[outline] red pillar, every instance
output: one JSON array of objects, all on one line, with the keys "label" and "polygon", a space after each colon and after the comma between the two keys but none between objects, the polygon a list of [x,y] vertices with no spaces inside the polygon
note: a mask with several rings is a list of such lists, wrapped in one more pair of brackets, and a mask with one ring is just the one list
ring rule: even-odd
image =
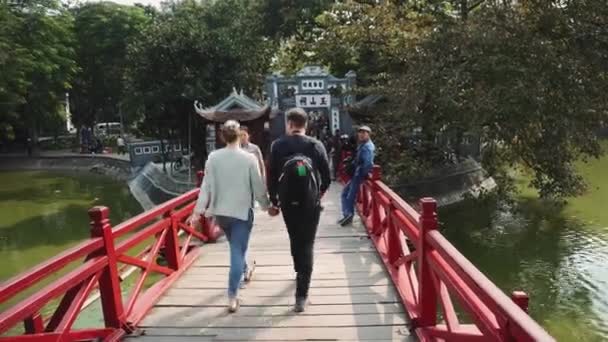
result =
[{"label": "red pillar", "polygon": [[511,298],[515,303],[517,305],[525,312],[528,313],[529,305],[529,298],[527,294],[525,292],[521,291],[515,291],[511,293]]},{"label": "red pillar", "polygon": [[[180,257],[178,233],[178,220],[176,219],[171,211],[167,212],[163,216],[170,218],[170,225],[169,230],[165,236],[164,247],[164,252],[169,268],[177,271],[180,267],[181,262]],[[187,246],[182,247],[187,249]]]},{"label": "red pillar", "polygon": [[109,264],[103,269],[99,281],[99,288],[103,314],[104,314],[105,327],[110,328],[121,328],[124,317],[124,309],[121,294],[117,264],[117,260],[112,230],[109,219],[109,208],[102,206],[98,206],[90,209],[88,213],[91,220],[91,236],[95,238],[102,238],[104,244],[100,253],[106,256]]},{"label": "red pillar", "polygon": [[40,313],[36,313],[24,319],[24,323],[25,333],[28,334],[35,334],[44,332],[44,323]]},{"label": "red pillar", "polygon": [[437,325],[437,292],[434,284],[432,271],[428,262],[427,257],[432,248],[427,241],[427,233],[437,229],[436,201],[432,198],[424,198],[420,200],[420,207],[422,208],[420,237],[417,248],[418,256],[418,271],[420,316],[416,326],[421,327]]},{"label": "red pillar", "polygon": [[390,264],[394,267],[399,260],[403,257],[403,248],[402,244],[404,240],[402,242],[402,236],[400,233],[399,228],[395,225],[393,220],[390,215],[393,210],[394,212],[394,207],[391,201],[387,209],[387,215],[386,226],[388,237],[388,260]]}]

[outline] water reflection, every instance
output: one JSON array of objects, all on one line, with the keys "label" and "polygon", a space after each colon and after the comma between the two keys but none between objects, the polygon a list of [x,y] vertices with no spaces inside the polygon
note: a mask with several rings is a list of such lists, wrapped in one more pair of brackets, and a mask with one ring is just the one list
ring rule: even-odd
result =
[{"label": "water reflection", "polygon": [[85,174],[64,174],[44,172],[1,172],[0,177],[4,180],[0,184],[0,282],[22,271],[59,253],[89,236],[89,221],[86,210],[95,205],[108,205],[111,209],[110,214],[111,222],[117,223],[140,212],[140,206],[131,196],[126,184],[115,182],[109,178]]},{"label": "water reflection", "polygon": [[602,341],[608,339],[608,235],[604,229],[588,225],[574,217],[568,217],[563,206],[535,199],[524,199],[513,205],[488,201],[470,201],[442,209],[439,214],[443,234],[471,261],[506,293],[520,289],[525,290],[531,297],[531,315],[544,326],[560,341]]}]

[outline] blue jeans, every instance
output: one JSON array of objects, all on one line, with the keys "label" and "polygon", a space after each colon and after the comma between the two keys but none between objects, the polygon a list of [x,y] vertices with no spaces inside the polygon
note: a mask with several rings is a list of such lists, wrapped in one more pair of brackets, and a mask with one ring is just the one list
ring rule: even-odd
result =
[{"label": "blue jeans", "polygon": [[354,209],[357,196],[362,180],[357,178],[353,178],[345,187],[342,192],[341,197],[341,204],[343,218],[354,214]]},{"label": "blue jeans", "polygon": [[253,223],[253,210],[249,211],[249,219],[246,221],[232,217],[222,216],[216,216],[216,221],[225,234],[229,242],[230,250],[230,267],[228,283],[228,296],[231,298],[236,297],[243,274],[247,271],[246,254]]}]

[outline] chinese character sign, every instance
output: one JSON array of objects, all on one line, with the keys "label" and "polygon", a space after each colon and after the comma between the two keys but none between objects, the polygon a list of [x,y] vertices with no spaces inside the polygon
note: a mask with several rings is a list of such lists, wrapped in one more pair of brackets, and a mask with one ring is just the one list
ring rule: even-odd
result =
[{"label": "chinese character sign", "polygon": [[330,107],[330,94],[324,94],[322,95],[296,95],[296,105],[302,108],[323,107]]}]

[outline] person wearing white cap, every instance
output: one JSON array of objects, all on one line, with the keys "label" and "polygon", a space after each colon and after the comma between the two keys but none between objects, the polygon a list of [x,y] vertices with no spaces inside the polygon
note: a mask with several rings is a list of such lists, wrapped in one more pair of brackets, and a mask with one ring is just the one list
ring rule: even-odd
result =
[{"label": "person wearing white cap", "polygon": [[352,223],[354,216],[354,209],[355,203],[360,186],[367,176],[371,171],[374,164],[374,160],[375,146],[370,138],[371,130],[370,126],[360,126],[357,131],[358,145],[355,159],[353,161],[355,169],[353,176],[342,192],[341,201],[343,217],[338,222],[342,227]]}]

